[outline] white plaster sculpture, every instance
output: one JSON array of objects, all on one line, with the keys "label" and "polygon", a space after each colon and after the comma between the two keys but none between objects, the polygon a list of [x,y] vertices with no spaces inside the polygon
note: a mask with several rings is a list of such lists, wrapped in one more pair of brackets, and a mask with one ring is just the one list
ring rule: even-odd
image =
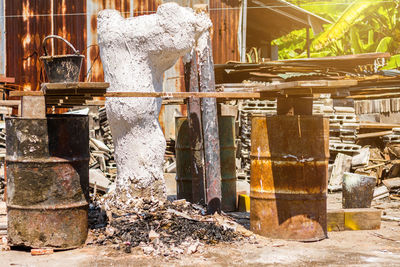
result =
[{"label": "white plaster sculpture", "polygon": [[[161,4],[155,14],[124,19],[117,10],[103,10],[98,15],[98,42],[106,81],[110,83],[109,91],[120,92],[162,92],[163,72],[173,66],[180,57],[191,51],[200,35],[212,26],[210,19],[205,13],[195,14],[192,9],[181,7],[174,3]],[[121,98],[106,98],[106,109],[115,147],[115,158],[117,166],[116,188],[113,194],[123,203],[134,197],[153,197],[161,199],[166,197],[162,166],[166,145],[165,139],[158,121],[161,104],[161,98]]]}]

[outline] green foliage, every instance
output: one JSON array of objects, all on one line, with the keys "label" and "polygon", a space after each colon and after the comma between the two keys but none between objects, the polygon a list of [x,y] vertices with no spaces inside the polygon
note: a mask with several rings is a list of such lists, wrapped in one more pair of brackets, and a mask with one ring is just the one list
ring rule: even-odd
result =
[{"label": "green foliage", "polygon": [[393,55],[395,56],[391,56],[390,60],[388,62],[385,67],[381,68],[384,70],[387,70],[400,68],[400,55]]},{"label": "green foliage", "polygon": [[[400,13],[399,0],[388,1],[386,0],[359,0],[313,1],[293,0],[289,1],[320,16],[336,22],[331,25],[327,25],[324,32],[316,36],[311,35],[312,44],[311,49],[311,57],[330,56],[375,52],[389,52],[393,55],[400,54]],[[306,29],[294,31],[274,41],[272,43],[279,46],[279,59],[306,57]],[[388,68],[395,68],[400,67],[400,55],[392,57],[388,64]]]}]

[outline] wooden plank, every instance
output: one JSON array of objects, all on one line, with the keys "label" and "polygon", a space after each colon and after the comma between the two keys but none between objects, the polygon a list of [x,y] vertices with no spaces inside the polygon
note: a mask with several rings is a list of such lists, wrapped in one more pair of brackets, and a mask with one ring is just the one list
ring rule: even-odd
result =
[{"label": "wooden plank", "polygon": [[327,230],[330,231],[360,230],[375,230],[380,229],[381,221],[381,211],[376,209],[370,208],[362,208],[358,209],[347,209],[327,210]]},{"label": "wooden plank", "polygon": [[357,135],[357,139],[371,138],[375,137],[379,137],[391,134],[394,132],[391,131],[383,131],[379,132],[375,132],[371,133],[359,134]]},{"label": "wooden plank", "polygon": [[345,223],[345,230],[375,230],[380,229],[381,221],[381,211],[376,209],[371,208],[363,209],[344,209]]},{"label": "wooden plank", "polygon": [[328,210],[327,213],[327,229],[329,232],[336,231],[344,231],[345,229],[345,217],[343,209],[339,209],[335,210]]},{"label": "wooden plank", "polygon": [[386,179],[382,181],[383,183],[389,190],[394,189],[400,188],[400,178],[388,178],[390,179]]},{"label": "wooden plank", "polygon": [[295,81],[264,85],[254,84],[254,88],[247,88],[243,91],[263,92],[276,91],[287,89],[297,89],[306,88],[310,89],[325,88],[347,88],[358,84],[357,80],[311,80],[307,81]]},{"label": "wooden plank", "polygon": [[15,78],[13,77],[7,77],[4,75],[0,75],[0,83],[15,83]]},{"label": "wooden plank", "polygon": [[17,106],[21,105],[21,101],[19,100],[0,100],[0,106]]},{"label": "wooden plank", "polygon": [[[260,98],[264,96],[264,95],[260,93],[248,92],[109,92],[100,96],[111,97],[160,97],[169,99],[174,98],[183,98],[198,97],[202,98],[206,97],[211,98],[228,98],[237,99],[256,98]],[[19,96],[44,96],[43,92],[37,91],[14,91],[10,92],[10,96],[16,97]]]},{"label": "wooden plank", "polygon": [[360,122],[359,126],[361,130],[362,129],[387,129],[400,128],[400,124],[389,124],[383,123],[365,122]]},{"label": "wooden plank", "polygon": [[331,96],[334,98],[341,98],[359,100],[375,99],[390,98],[399,98],[400,96],[400,92],[395,92],[397,93],[389,93],[379,94],[361,95],[355,95],[347,96],[341,97],[343,96],[337,96],[339,97]]},{"label": "wooden plank", "polygon": [[109,88],[109,83],[103,82],[78,82],[74,83],[43,83],[41,87],[42,91],[52,90],[73,89],[105,89]]},{"label": "wooden plank", "polygon": [[210,98],[239,98],[237,99],[246,98],[260,98],[262,94],[251,92],[109,92],[105,94],[105,97],[151,97],[174,98],[187,98],[191,97]]},{"label": "wooden plank", "polygon": [[9,94],[10,97],[14,97],[31,96],[44,96],[44,93],[40,91],[11,91]]},{"label": "wooden plank", "polygon": [[46,116],[45,96],[23,96],[22,99],[22,104],[21,111],[22,117],[29,118],[45,118]]}]

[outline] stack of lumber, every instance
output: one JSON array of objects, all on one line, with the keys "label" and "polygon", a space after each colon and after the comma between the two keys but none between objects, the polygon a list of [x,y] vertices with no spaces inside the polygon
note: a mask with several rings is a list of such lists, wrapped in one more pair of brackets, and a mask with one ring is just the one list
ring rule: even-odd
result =
[{"label": "stack of lumber", "polygon": [[226,64],[215,65],[216,81],[217,84],[229,82],[240,83],[245,80],[271,82],[282,82],[303,80],[340,80],[350,76],[359,76],[373,70],[375,60],[379,58],[390,58],[390,53],[371,53],[365,54],[332,57],[312,58],[296,59],[264,62],[260,64],[254,64],[234,62]]}]

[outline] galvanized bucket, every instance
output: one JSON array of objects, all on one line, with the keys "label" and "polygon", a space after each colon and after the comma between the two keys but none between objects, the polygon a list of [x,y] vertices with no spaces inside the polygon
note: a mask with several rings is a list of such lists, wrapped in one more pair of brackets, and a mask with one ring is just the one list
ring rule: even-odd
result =
[{"label": "galvanized bucket", "polygon": [[376,178],[358,174],[345,172],[343,176],[343,186],[342,205],[344,209],[351,208],[370,208],[373,197],[374,190],[376,183]]},{"label": "galvanized bucket", "polygon": [[[84,56],[79,54],[79,51],[75,49],[73,45],[63,38],[59,36],[55,35],[49,35],[44,38],[43,42],[44,56],[40,57],[44,64],[47,76],[50,83],[71,82],[79,82],[79,76]],[[46,40],[50,39],[54,38],[62,40],[74,51],[74,54],[62,55],[48,56],[46,48]]]}]

